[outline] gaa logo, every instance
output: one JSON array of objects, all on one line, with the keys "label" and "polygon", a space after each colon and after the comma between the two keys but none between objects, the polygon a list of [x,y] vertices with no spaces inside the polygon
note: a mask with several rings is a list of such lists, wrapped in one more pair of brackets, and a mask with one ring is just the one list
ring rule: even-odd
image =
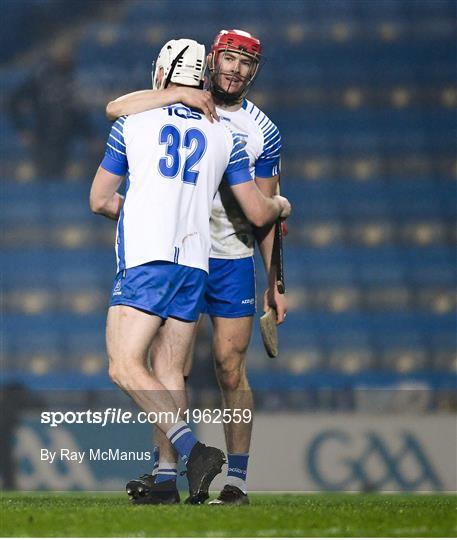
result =
[{"label": "gaa logo", "polygon": [[112,296],[120,295],[122,294],[121,285],[121,279],[119,279],[115,285],[114,290],[113,288]]},{"label": "gaa logo", "polygon": [[342,430],[328,430],[317,435],[311,442],[306,453],[306,461],[310,475],[319,489],[332,491],[397,489],[403,491],[412,491],[422,489],[442,490],[443,485],[423,447],[411,432],[402,432],[397,440],[389,436],[389,443],[378,433],[370,431],[356,437]]}]

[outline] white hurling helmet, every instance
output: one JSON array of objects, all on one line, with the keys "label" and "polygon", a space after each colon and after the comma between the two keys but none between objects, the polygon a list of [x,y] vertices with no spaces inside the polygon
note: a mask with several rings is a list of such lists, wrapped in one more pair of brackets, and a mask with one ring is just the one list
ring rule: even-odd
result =
[{"label": "white hurling helmet", "polygon": [[[203,87],[204,75],[206,64],[205,46],[193,40],[187,39],[180,39],[178,40],[170,40],[163,46],[159,54],[152,73],[153,89],[157,90],[166,88],[170,82],[183,85],[197,87]],[[163,68],[164,75],[160,85],[158,83],[158,75],[161,68]]]}]

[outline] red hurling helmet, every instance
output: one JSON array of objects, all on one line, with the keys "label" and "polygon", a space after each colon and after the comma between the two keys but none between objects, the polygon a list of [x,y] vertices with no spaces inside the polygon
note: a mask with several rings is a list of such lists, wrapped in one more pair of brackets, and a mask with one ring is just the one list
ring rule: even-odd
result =
[{"label": "red hurling helmet", "polygon": [[242,53],[252,57],[259,62],[262,52],[260,40],[249,33],[241,30],[231,29],[233,30],[222,30],[216,37],[212,45],[211,51],[216,55],[221,51],[227,51],[242,52]]}]

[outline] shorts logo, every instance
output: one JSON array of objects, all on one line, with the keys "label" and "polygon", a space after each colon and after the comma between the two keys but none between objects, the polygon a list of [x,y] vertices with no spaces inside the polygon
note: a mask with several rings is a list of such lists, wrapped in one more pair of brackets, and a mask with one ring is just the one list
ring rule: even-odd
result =
[{"label": "shorts logo", "polygon": [[121,288],[121,280],[119,279],[116,284],[113,290],[112,296],[119,295],[123,294],[122,293]]},{"label": "shorts logo", "polygon": [[255,300],[254,298],[248,298],[250,299],[245,299],[241,301],[242,306],[243,305],[247,304],[252,305],[254,304]]}]

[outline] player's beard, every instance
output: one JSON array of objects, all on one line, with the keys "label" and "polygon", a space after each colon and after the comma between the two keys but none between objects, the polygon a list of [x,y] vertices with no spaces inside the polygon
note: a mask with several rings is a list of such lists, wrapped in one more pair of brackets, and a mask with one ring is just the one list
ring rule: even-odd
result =
[{"label": "player's beard", "polygon": [[[241,77],[220,72],[219,68],[216,68],[211,75],[211,92],[217,101],[226,105],[234,105],[241,102],[246,94],[249,86],[248,77],[244,81]],[[225,89],[217,82],[221,76],[231,77],[231,81],[230,81],[227,89]],[[243,82],[243,86],[236,92],[230,92],[231,83],[236,80],[240,80]]]}]

